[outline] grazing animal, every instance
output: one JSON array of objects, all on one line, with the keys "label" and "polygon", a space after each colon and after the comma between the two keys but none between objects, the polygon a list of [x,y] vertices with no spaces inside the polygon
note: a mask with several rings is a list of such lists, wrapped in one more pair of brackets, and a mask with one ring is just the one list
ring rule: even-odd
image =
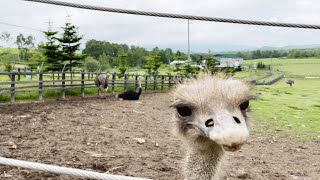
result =
[{"label": "grazing animal", "polygon": [[225,151],[236,151],[247,141],[249,134],[247,125],[248,121],[247,110],[249,105],[249,101],[254,97],[251,93],[252,84],[248,82],[244,82],[231,78],[222,78],[206,75],[197,79],[193,79],[187,83],[179,84],[173,92],[174,100],[171,107],[175,109],[175,128],[177,135],[184,143],[187,150],[187,154],[184,172],[186,180],[209,180],[216,179],[219,163],[223,156]]},{"label": "grazing animal", "polygon": [[139,85],[139,90],[138,92],[130,90],[124,92],[120,94],[117,95],[119,96],[116,96],[120,99],[125,100],[139,100],[139,98],[141,94],[142,89],[141,88],[141,80],[139,75],[138,79]]},{"label": "grazing animal", "polygon": [[294,81],[293,80],[287,80],[286,83],[287,84],[291,85],[290,86],[291,88],[292,86],[294,83]]},{"label": "grazing animal", "polygon": [[106,93],[108,89],[108,82],[109,74],[100,74],[98,75],[97,75],[95,79],[95,83],[98,88],[98,93],[101,98],[101,88],[103,88],[105,92]]}]

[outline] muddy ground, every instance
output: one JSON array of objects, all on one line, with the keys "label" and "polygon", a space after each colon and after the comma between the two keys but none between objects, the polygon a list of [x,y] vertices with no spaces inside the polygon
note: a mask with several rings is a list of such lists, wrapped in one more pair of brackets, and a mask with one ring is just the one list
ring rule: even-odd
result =
[{"label": "muddy ground", "polygon": [[[67,100],[47,100],[43,102],[21,103],[0,106],[0,156],[5,157],[90,170],[114,174],[159,179],[183,179],[181,167],[184,158],[184,150],[182,144],[172,133],[172,111],[169,107],[172,98],[169,93],[142,94],[140,101],[117,101],[112,95],[102,99],[97,97],[75,98],[67,97]],[[297,142],[287,137],[278,138],[258,135],[253,133],[248,143],[239,151],[226,154],[225,162],[222,167],[221,179],[237,180],[235,179],[274,180],[289,179],[316,180],[320,179],[320,141]],[[56,180],[79,179],[74,177],[0,165],[0,179],[16,180],[25,179],[52,179]]]}]

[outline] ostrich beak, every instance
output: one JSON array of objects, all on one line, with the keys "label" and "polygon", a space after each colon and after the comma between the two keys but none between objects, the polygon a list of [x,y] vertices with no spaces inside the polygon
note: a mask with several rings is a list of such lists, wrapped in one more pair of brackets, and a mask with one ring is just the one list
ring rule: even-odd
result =
[{"label": "ostrich beak", "polygon": [[208,137],[219,144],[227,151],[235,151],[239,149],[247,140],[249,136],[249,133],[245,120],[242,115],[238,117],[233,116],[227,112],[220,112],[218,113],[217,113],[215,118],[210,120],[213,120],[213,124],[212,127],[207,127]]}]

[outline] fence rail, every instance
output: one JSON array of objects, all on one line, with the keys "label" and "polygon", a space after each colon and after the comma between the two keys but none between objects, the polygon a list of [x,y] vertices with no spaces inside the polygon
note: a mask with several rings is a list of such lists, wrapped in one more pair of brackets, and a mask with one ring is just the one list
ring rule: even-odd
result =
[{"label": "fence rail", "polygon": [[[37,73],[33,72],[5,72],[0,74],[0,78],[2,82],[0,82],[0,95],[10,95],[10,99],[11,103],[15,102],[16,94],[28,92],[38,92],[38,99],[41,100],[43,99],[43,92],[50,91],[60,91],[62,98],[65,98],[65,94],[67,89],[81,89],[81,95],[85,97],[85,89],[93,88],[97,88],[98,93],[98,88],[96,87],[94,82],[96,75],[101,74],[107,74],[105,73],[79,72],[43,72]],[[138,77],[140,76],[141,86],[144,91],[151,90],[156,91],[158,90],[169,89],[174,86],[177,78],[184,78],[179,76],[169,75],[150,75],[128,74],[121,75],[116,73],[111,73],[108,78],[108,83],[112,94],[114,94],[116,89],[123,88],[123,92],[129,89],[137,89],[139,85],[138,81]],[[25,78],[21,78],[22,75]]]}]

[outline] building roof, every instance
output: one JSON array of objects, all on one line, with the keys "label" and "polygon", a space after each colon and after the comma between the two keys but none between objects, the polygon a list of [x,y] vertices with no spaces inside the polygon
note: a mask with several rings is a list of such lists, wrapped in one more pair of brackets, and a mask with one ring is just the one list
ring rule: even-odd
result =
[{"label": "building roof", "polygon": [[215,54],[214,57],[218,57],[231,58],[242,58],[234,54]]}]

